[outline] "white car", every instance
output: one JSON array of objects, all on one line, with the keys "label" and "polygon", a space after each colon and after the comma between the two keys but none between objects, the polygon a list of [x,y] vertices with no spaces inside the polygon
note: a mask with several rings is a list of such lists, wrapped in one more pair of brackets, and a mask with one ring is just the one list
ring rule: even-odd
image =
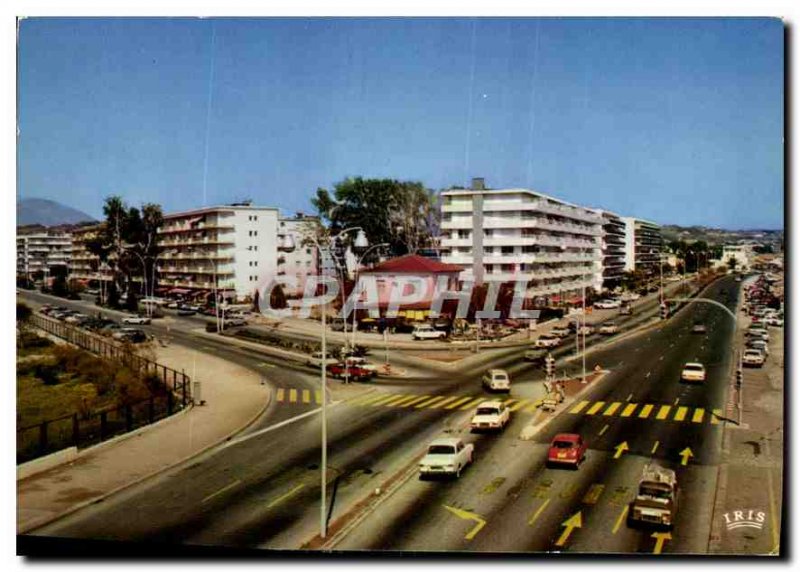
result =
[{"label": "white car", "polygon": [[510,410],[500,401],[484,401],[479,404],[471,420],[470,426],[472,432],[484,430],[503,430],[510,420]]},{"label": "white car", "polygon": [[142,316],[128,316],[122,319],[122,324],[141,325],[146,325],[151,323],[150,317]]},{"label": "white car", "polygon": [[783,327],[783,322],[784,324],[783,318],[776,316],[771,316],[766,319],[766,324],[773,327]]},{"label": "white car", "polygon": [[745,337],[749,339],[761,339],[767,342],[769,341],[769,335],[768,330],[761,328],[749,328],[745,333]]},{"label": "white car", "polygon": [[615,309],[621,306],[621,300],[613,300],[605,299],[607,300],[602,300],[594,303],[594,309]]},{"label": "white car", "polygon": [[78,324],[89,318],[84,314],[77,313],[67,317],[64,321],[71,324]]},{"label": "white car", "polygon": [[551,330],[550,334],[556,336],[560,338],[568,337],[572,332],[568,327],[564,326],[558,326]]},{"label": "white car", "polygon": [[[322,364],[322,351],[317,351],[312,353],[310,357],[305,361],[308,366],[319,368]],[[337,358],[332,356],[330,352],[326,352],[327,354],[325,361],[325,366],[332,365],[339,363],[339,361]]]},{"label": "white car", "polygon": [[554,335],[543,334],[536,340],[535,345],[538,348],[548,348],[557,347],[561,342],[561,338]]},{"label": "white car", "polygon": [[420,325],[415,327],[412,333],[412,339],[416,340],[427,339],[444,339],[446,335],[446,332],[434,329],[431,325]]},{"label": "white car", "polygon": [[688,382],[704,382],[706,379],[706,371],[704,367],[701,363],[693,362],[685,364],[681,373],[681,380]]},{"label": "white car", "polygon": [[639,293],[634,292],[627,292],[622,295],[621,298],[622,301],[634,301],[638,300],[640,297]]},{"label": "white car", "polygon": [[434,440],[429,446],[427,453],[419,463],[420,478],[433,475],[449,475],[460,477],[462,470],[473,461],[474,444],[469,443],[465,444],[459,437],[445,437]]},{"label": "white car", "polygon": [[588,336],[594,334],[595,330],[594,326],[587,324],[585,325],[580,327],[577,331],[578,335],[584,335]]},{"label": "white car", "polygon": [[769,355],[769,351],[768,344],[765,340],[761,339],[751,339],[746,342],[746,348],[751,349],[749,348],[761,350],[767,357]]},{"label": "white car", "polygon": [[600,326],[598,332],[603,335],[612,335],[618,333],[619,329],[615,323],[607,323]]},{"label": "white car", "polygon": [[238,317],[224,317],[224,323],[225,327],[232,327],[248,325],[245,319]]},{"label": "white car", "polygon": [[742,364],[747,366],[760,367],[764,365],[765,361],[765,355],[759,350],[754,348],[750,348],[745,350],[742,357]]},{"label": "white car", "polygon": [[509,392],[511,383],[508,373],[502,369],[491,369],[482,377],[482,383],[483,387],[491,391],[504,391]]}]

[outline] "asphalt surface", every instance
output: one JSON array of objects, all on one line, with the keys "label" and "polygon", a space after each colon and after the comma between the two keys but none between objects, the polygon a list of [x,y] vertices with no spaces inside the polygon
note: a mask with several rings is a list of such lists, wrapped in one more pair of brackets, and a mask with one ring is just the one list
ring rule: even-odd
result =
[{"label": "asphalt surface", "polygon": [[[619,511],[628,502],[655,441],[660,442],[653,456],[678,469],[682,492],[677,527],[663,551],[702,551],[708,537],[702,507],[711,507],[721,425],[563,413],[531,443],[516,439],[527,418],[519,414],[502,435],[466,436],[476,444],[477,462],[456,482],[420,482],[413,478],[342,541],[340,549],[529,551],[570,550],[652,551],[654,540],[646,533],[621,527],[607,539]],[[35,532],[39,535],[250,547],[297,548],[318,531],[320,483],[319,454],[320,419],[312,405],[305,408],[309,415],[297,417],[301,410],[273,404],[247,440],[204,454],[193,462]],[[590,364],[599,363],[613,371],[585,398],[595,401],[663,404],[711,408],[723,407],[727,353],[731,331],[723,311],[694,304],[670,320],[665,327],[592,353]],[[443,431],[461,432],[470,412],[459,408],[389,407],[340,403],[328,408],[328,495],[333,498],[330,520],[335,521],[387,477],[409,466],[429,441]],[[175,321],[169,332],[174,342],[203,347],[258,371],[268,368],[271,381],[311,390],[319,383],[315,374],[307,368],[203,337],[201,342]],[[549,439],[558,431],[580,432],[592,447],[587,461],[578,472],[544,469],[543,461]],[[479,380],[484,367],[435,380],[405,380],[404,390],[426,395],[480,395]],[[702,360],[709,370],[709,380],[703,386],[685,386],[676,381],[683,361]],[[519,360],[520,351],[503,353],[502,363],[511,363],[512,379],[534,376],[535,368]],[[583,522],[560,547],[553,544],[563,531],[560,523],[580,509]],[[735,304],[736,283],[726,278],[712,288],[711,295]],[[473,522],[454,515],[452,508],[477,514],[487,523],[473,538],[464,539]],[[688,334],[694,319],[704,319],[710,328],[707,337]],[[677,453],[688,445],[694,453],[688,465],[682,468]],[[625,439],[630,450],[618,459],[612,459],[617,445]],[[588,504],[582,502],[591,488],[596,500]],[[512,396],[525,388],[521,383],[512,390]],[[379,388],[381,393],[392,388],[391,382]],[[680,510],[688,504],[698,510]]]}]

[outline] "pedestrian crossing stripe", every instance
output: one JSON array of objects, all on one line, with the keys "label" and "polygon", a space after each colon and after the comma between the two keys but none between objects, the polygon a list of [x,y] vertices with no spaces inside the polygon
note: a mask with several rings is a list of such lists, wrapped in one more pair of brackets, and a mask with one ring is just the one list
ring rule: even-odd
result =
[{"label": "pedestrian crossing stripe", "polygon": [[633,403],[628,403],[620,415],[622,417],[629,417],[635,410],[638,405],[639,404]]},{"label": "pedestrian crossing stripe", "polygon": [[415,408],[420,408],[427,407],[433,404],[443,400],[447,397],[445,396],[434,396],[434,397],[415,406]]},{"label": "pedestrian crossing stripe", "polygon": [[711,424],[717,424],[719,423],[719,419],[722,415],[721,409],[713,409],[712,411],[711,420]]},{"label": "pedestrian crossing stripe", "polygon": [[306,389],[305,388],[302,392],[302,397],[303,403],[310,403],[310,391]]},{"label": "pedestrian crossing stripe", "polygon": [[441,407],[446,404],[452,401],[457,399],[459,396],[453,396],[445,399],[445,400],[430,406],[430,408],[435,409]]},{"label": "pedestrian crossing stripe", "polygon": [[659,410],[656,416],[657,421],[658,420],[665,420],[668,415],[671,408],[671,406],[666,405],[662,405]]},{"label": "pedestrian crossing stripe", "polygon": [[459,407],[460,410],[467,410],[472,408],[476,406],[483,401],[486,399],[482,397],[478,397],[466,403]]},{"label": "pedestrian crossing stripe", "polygon": [[601,401],[596,403],[591,407],[587,410],[586,414],[589,415],[593,415],[597,413],[605,404],[605,402]]},{"label": "pedestrian crossing stripe", "polygon": [[444,408],[447,409],[452,409],[468,401],[472,400],[472,396],[466,396],[451,403]]},{"label": "pedestrian crossing stripe", "polygon": [[682,406],[677,408],[677,410],[673,419],[676,421],[683,421],[688,411],[688,407]]},{"label": "pedestrian crossing stripe", "polygon": [[580,402],[575,406],[574,406],[570,412],[570,413],[575,414],[577,414],[581,412],[590,402],[585,400]]},{"label": "pedestrian crossing stripe", "polygon": [[701,408],[696,408],[694,414],[692,418],[692,422],[697,423],[701,423],[703,419],[705,411]]},{"label": "pedestrian crossing stripe", "polygon": [[527,399],[523,399],[511,407],[510,406],[510,411],[512,412],[516,412],[530,402],[531,400]]},{"label": "pedestrian crossing stripe", "polygon": [[290,389],[290,401],[291,403],[295,403],[297,399],[297,390],[293,388],[294,389]]},{"label": "pedestrian crossing stripe", "polygon": [[621,405],[622,404],[618,402],[614,402],[604,411],[603,415],[605,416],[609,416],[613,415],[616,411]]},{"label": "pedestrian crossing stripe", "polygon": [[284,398],[284,391],[286,391],[282,388],[279,388],[277,391],[277,395],[276,397],[278,402],[283,402]]}]

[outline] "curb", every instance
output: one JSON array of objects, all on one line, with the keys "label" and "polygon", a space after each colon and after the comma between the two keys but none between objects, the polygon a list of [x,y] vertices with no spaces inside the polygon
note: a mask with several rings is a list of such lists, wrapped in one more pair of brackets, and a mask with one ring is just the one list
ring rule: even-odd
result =
[{"label": "curb", "polygon": [[[229,440],[250,428],[264,412],[272,402],[272,390],[269,390],[265,403],[262,408],[239,428],[204,447],[182,458],[167,466],[155,470],[132,481],[123,484],[98,496],[73,506],[60,513],[32,523],[24,527],[17,527],[17,534],[25,534],[58,521],[87,507],[105,500],[110,497],[166,472],[177,469],[181,465],[203,454]],[[172,416],[167,420],[172,420],[176,417]],[[186,411],[194,408],[190,407]]]}]

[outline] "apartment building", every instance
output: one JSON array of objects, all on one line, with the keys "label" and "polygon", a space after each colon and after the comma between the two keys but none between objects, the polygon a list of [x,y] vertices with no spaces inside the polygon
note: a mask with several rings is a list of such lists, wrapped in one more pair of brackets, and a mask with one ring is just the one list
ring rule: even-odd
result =
[{"label": "apartment building", "polygon": [[736,269],[741,270],[745,270],[749,268],[754,257],[753,244],[737,244],[735,245],[724,245],[722,250],[721,265],[725,266],[729,266],[729,261],[732,257],[735,261]]},{"label": "apartment building", "polygon": [[102,280],[107,281],[112,280],[113,276],[111,269],[108,265],[101,265],[99,257],[88,250],[87,243],[95,239],[104,227],[103,223],[86,226],[78,227],[73,230],[71,235],[72,241],[69,274],[70,279],[92,285],[96,282]]},{"label": "apartment building", "polygon": [[626,224],[620,216],[608,211],[598,210],[603,220],[602,227],[603,231],[602,238],[602,288],[607,289],[612,289],[619,286],[626,266]]},{"label": "apartment building", "polygon": [[29,277],[39,273],[44,275],[50,272],[53,267],[57,266],[68,267],[72,245],[70,232],[56,231],[51,230],[18,235],[16,239],[17,257],[17,275]]},{"label": "apartment building", "polygon": [[158,233],[158,243],[161,250],[157,261],[159,291],[196,296],[211,295],[215,288],[221,298],[231,302],[252,300],[256,292],[275,277],[277,268],[278,209],[270,207],[256,207],[246,202],[223,206],[215,206],[164,215],[164,223]]},{"label": "apartment building", "polygon": [[649,274],[658,273],[661,253],[663,248],[663,242],[660,225],[653,222],[633,217],[622,217],[625,224],[625,271],[640,270]]},{"label": "apartment building", "polygon": [[470,189],[454,189],[442,193],[442,212],[440,246],[442,263],[462,265],[461,280],[472,280],[477,284],[494,281],[506,282],[525,279],[528,283],[527,296],[536,298],[535,303],[546,304],[578,300],[584,287],[600,289],[602,285],[601,248],[603,217],[594,210],[568,203],[529,189],[486,189],[483,179],[474,179]]},{"label": "apartment building", "polygon": [[299,212],[293,217],[283,217],[279,219],[277,239],[279,246],[287,235],[291,237],[295,247],[293,251],[279,253],[277,259],[277,276],[294,276],[298,282],[295,289],[285,288],[284,293],[288,296],[297,296],[302,295],[308,275],[317,275],[319,264],[319,254],[314,243],[307,239],[316,233],[321,224],[319,217],[308,215]]}]

